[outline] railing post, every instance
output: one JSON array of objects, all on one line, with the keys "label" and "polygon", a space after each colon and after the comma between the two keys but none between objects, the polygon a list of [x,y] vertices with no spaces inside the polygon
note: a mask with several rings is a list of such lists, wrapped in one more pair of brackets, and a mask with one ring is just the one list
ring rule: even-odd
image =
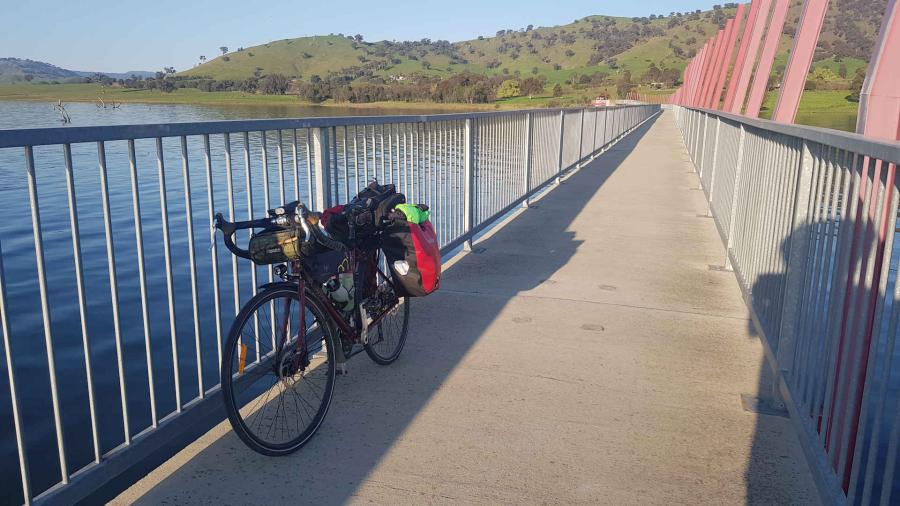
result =
[{"label": "railing post", "polygon": [[698,138],[699,151],[697,154],[697,158],[699,162],[697,165],[699,177],[699,185],[702,190],[702,180],[704,172],[705,150],[707,139],[707,126],[709,115],[704,113],[701,129],[702,131],[702,137]]},{"label": "railing post", "polygon": [[803,141],[802,153],[794,202],[794,207],[789,239],[789,249],[785,276],[784,295],[776,356],[780,374],[788,372],[793,361],[794,348],[798,326],[796,321],[800,311],[808,257],[810,201],[812,197],[812,177],[814,160],[808,141]]},{"label": "railing post", "polygon": [[464,220],[464,232],[466,237],[463,247],[464,251],[472,251],[473,239],[472,232],[474,228],[474,187],[475,183],[474,174],[474,147],[473,120],[470,118],[465,120],[464,141]]},{"label": "railing post", "polygon": [[608,130],[608,121],[609,113],[608,106],[603,109],[604,122],[603,120],[603,129],[602,140],[600,149],[605,150],[607,145],[609,141],[607,138]]},{"label": "railing post", "polygon": [[734,241],[736,214],[738,203],[738,195],[741,181],[746,130],[743,124],[739,127],[740,129],[735,174],[732,192],[731,206],[729,220],[728,236],[726,244],[725,259],[725,270],[730,272],[734,270],[731,260],[731,252]]},{"label": "railing post", "polygon": [[713,146],[713,150],[711,168],[709,183],[709,188],[707,189],[708,201],[708,215],[712,217],[712,210],[711,208],[713,200],[714,186],[715,178],[717,171],[718,154],[720,141],[720,135],[721,119],[716,116],[715,140]]},{"label": "railing post", "polygon": [[558,149],[558,168],[556,180],[556,184],[559,184],[561,181],[561,175],[563,168],[563,158],[564,136],[565,110],[560,110],[560,121]]},{"label": "railing post", "polygon": [[581,162],[583,158],[583,147],[584,125],[584,114],[585,116],[584,108],[581,109],[580,118],[579,143],[578,160],[577,168],[581,168]]},{"label": "railing post", "polygon": [[314,162],[315,200],[315,204],[320,211],[330,207],[330,152],[328,138],[328,127],[319,127],[312,130],[312,134],[314,157]]},{"label": "railing post", "polygon": [[527,112],[525,118],[524,158],[525,159],[523,185],[523,191],[524,199],[522,204],[526,209],[529,205],[529,194],[531,190],[532,156],[532,148],[533,130],[532,126],[533,120],[533,112]]}]

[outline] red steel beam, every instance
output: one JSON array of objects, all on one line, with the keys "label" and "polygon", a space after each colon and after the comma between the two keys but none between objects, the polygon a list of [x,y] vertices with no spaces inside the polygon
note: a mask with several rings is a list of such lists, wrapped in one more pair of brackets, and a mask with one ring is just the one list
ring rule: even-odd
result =
[{"label": "red steel beam", "polygon": [[716,108],[717,105],[714,101],[721,88],[722,77],[728,66],[732,47],[733,47],[734,19],[728,19],[722,33],[722,38],[720,46],[720,55],[713,79],[707,93],[705,101],[704,107],[709,108]]},{"label": "red steel beam", "polygon": [[771,0],[759,0],[759,9],[751,31],[744,62],[738,75],[737,84],[729,112],[736,114],[740,114],[746,99],[747,92],[756,61],[756,59],[761,41],[762,35],[767,25],[771,6]]},{"label": "red steel beam", "polygon": [[723,110],[731,110],[731,106],[735,95],[739,76],[745,63],[751,31],[756,22],[760,5],[760,0],[754,0],[751,4],[747,20],[744,26],[740,45],[726,93]]},{"label": "red steel beam", "polygon": [[828,5],[828,0],[805,0],[803,11],[798,27],[793,46],[783,80],[779,97],[772,119],[784,123],[793,123],[821,30]]},{"label": "red steel beam", "polygon": [[[742,20],[745,8],[745,4],[739,4],[737,10],[735,17],[731,21],[731,29],[729,37],[726,43],[726,52],[723,64],[719,71],[719,77],[710,104],[710,108],[721,109],[721,98],[728,74],[729,67],[731,66],[731,62],[738,31]],[[726,23],[726,32],[729,26]]]},{"label": "red steel beam", "polygon": [[697,72],[701,62],[702,52],[702,47],[693,58],[691,62],[690,74],[687,83],[685,100],[688,106],[693,106],[693,95],[695,87],[695,83]]},{"label": "red steel beam", "polygon": [[690,104],[696,108],[697,104],[700,84],[706,63],[707,45],[705,45],[695,57],[697,64],[694,70],[694,75],[692,79],[692,86],[690,98]]},{"label": "red steel beam", "polygon": [[712,75],[715,64],[715,58],[717,39],[717,35],[707,40],[706,49],[705,63],[698,86],[696,101],[698,107],[703,107],[703,97],[709,81]]},{"label": "red steel beam", "polygon": [[785,21],[789,6],[789,0],[775,0],[775,4],[758,65],[751,87],[744,115],[757,118],[766,93],[773,63],[783,31]]},{"label": "red steel beam", "polygon": [[714,40],[711,64],[706,81],[701,92],[700,106],[708,109],[709,97],[714,86],[717,81],[718,71],[722,64],[722,59],[724,55],[724,48],[725,30],[721,29],[717,33]]},{"label": "red steel beam", "polygon": [[900,3],[896,0],[889,0],[887,8],[869,66],[869,70],[863,85],[860,97],[860,104],[857,125],[857,132],[871,137],[892,140],[900,140],[900,33]]}]

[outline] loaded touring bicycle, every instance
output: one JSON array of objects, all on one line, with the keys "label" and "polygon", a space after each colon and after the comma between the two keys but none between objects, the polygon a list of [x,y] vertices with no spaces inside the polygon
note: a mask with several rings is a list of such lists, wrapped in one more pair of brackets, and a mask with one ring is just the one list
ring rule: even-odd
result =
[{"label": "loaded touring bicycle", "polygon": [[[298,201],[268,211],[268,217],[249,221],[229,222],[218,213],[215,227],[223,232],[225,245],[235,255],[261,265],[271,265],[281,281],[259,286],[257,294],[242,307],[229,332],[223,352],[221,383],[228,417],[235,432],[250,448],[262,454],[276,456],[290,454],[304,445],[322,424],[332,398],[336,374],[346,372],[345,361],[362,350],[377,364],[388,365],[398,359],[407,337],[411,297],[427,295],[439,287],[440,253],[426,206],[405,204],[405,197],[391,186],[372,183],[348,204],[313,213]],[[235,233],[243,229],[253,231],[246,250],[235,244]]]}]

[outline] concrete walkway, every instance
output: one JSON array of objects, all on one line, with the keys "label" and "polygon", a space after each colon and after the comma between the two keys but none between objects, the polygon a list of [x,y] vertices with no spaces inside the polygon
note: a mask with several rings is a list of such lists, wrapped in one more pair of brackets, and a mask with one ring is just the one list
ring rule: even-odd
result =
[{"label": "concrete walkway", "polygon": [[816,491],[789,419],[743,411],[740,396],[764,389],[762,345],[753,334],[734,276],[707,268],[723,262],[723,250],[711,219],[703,218],[704,200],[670,113],[644,125],[478,245],[484,252],[464,256],[447,269],[441,292],[414,303],[410,339],[399,363],[379,368],[361,354],[350,362],[350,376],[339,378],[333,405],[319,434],[298,454],[278,459],[262,457],[245,448],[224,422],[118,497],[115,504],[310,504],[367,503],[390,504],[455,503],[514,504],[815,504]]}]

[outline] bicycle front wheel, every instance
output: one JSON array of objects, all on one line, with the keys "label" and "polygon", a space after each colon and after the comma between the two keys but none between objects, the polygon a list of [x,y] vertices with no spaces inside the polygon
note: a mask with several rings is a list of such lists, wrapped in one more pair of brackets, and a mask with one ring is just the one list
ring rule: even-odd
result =
[{"label": "bicycle front wheel", "polygon": [[[248,447],[264,455],[277,456],[290,454],[300,448],[312,437],[323,421],[332,398],[335,378],[334,336],[325,314],[308,291],[305,298],[305,310],[301,312],[297,286],[283,285],[269,288],[257,294],[242,309],[232,325],[223,354],[221,383],[228,417],[235,432]],[[299,340],[301,325],[305,328],[305,340]]]}]

